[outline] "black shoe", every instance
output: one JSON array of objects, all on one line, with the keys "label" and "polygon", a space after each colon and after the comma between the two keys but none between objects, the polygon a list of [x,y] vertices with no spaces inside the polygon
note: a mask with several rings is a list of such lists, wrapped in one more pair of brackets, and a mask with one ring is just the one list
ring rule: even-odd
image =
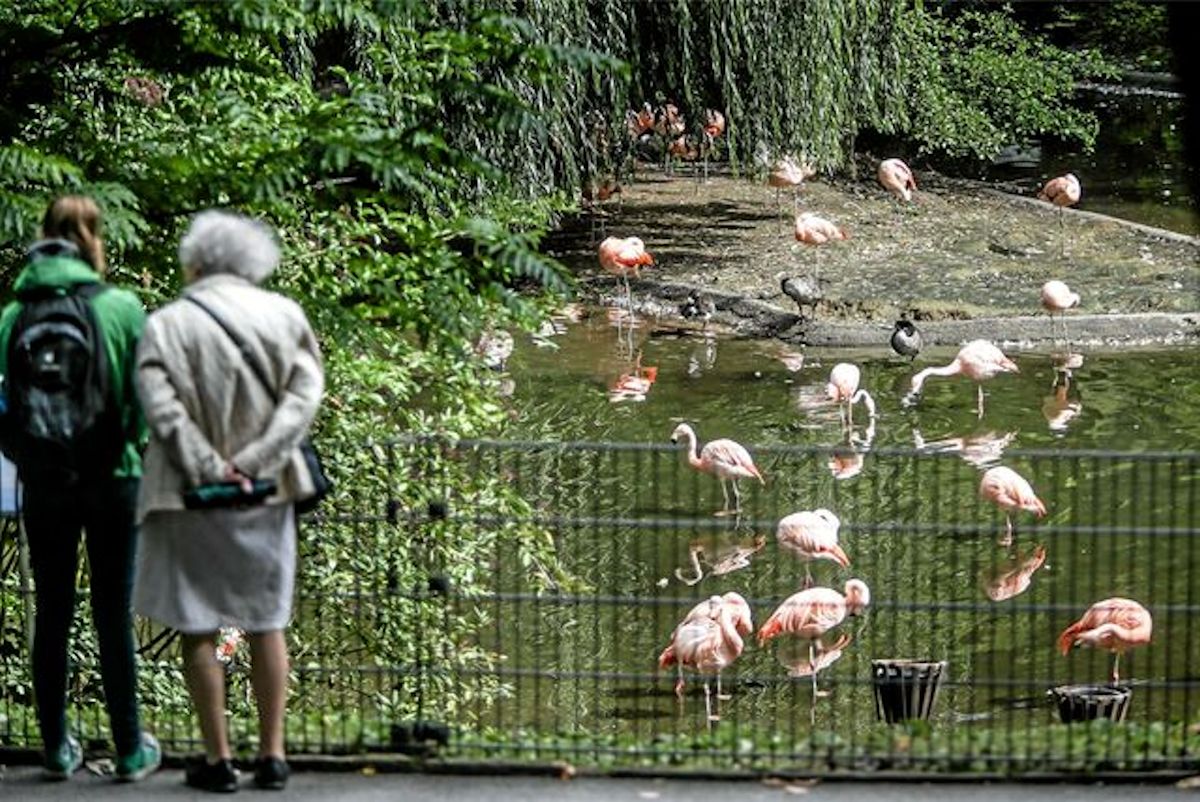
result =
[{"label": "black shoe", "polygon": [[204,758],[200,758],[187,767],[185,781],[188,786],[212,792],[225,793],[231,793],[238,790],[238,776],[230,759],[223,759],[214,764],[208,763]]},{"label": "black shoe", "polygon": [[272,790],[282,790],[285,786],[290,773],[289,767],[285,760],[277,757],[261,757],[256,761],[255,768],[254,781],[256,786],[261,789]]}]

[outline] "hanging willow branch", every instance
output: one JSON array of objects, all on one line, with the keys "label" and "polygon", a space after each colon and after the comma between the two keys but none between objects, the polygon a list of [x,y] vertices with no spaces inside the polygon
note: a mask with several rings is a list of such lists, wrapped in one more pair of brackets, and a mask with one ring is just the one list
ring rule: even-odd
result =
[{"label": "hanging willow branch", "polygon": [[[481,139],[478,143],[529,192],[574,185],[583,177],[614,170],[628,149],[623,113],[644,103],[675,102],[694,132],[705,108],[723,109],[728,119],[725,148],[733,165],[751,164],[756,152],[797,154],[828,171],[850,164],[856,135],[865,129],[911,138],[913,151],[938,150],[957,155],[991,156],[1011,137],[1051,131],[1089,146],[1095,121],[1068,105],[1074,80],[1097,69],[1097,62],[1058,51],[1023,31],[1006,11],[968,12],[952,19],[927,11],[919,0],[585,0],[444,0],[431,11],[433,24],[453,25],[490,10],[526,18],[536,40],[560,48],[595,52],[620,59],[629,69],[625,74],[588,67],[564,74],[552,85],[525,85],[519,77],[498,79],[540,117],[547,133],[521,141]],[[1052,91],[1012,92],[1020,101],[1006,106],[991,99],[993,86],[1048,83]]]}]

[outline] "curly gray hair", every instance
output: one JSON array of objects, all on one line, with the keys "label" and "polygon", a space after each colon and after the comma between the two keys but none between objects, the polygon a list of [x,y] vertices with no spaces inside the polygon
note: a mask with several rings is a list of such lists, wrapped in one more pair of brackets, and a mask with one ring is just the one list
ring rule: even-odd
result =
[{"label": "curly gray hair", "polygon": [[219,273],[238,275],[256,284],[266,279],[276,268],[280,259],[280,253],[271,229],[262,222],[240,215],[219,210],[207,210],[195,216],[179,244],[179,258],[183,267],[193,272],[196,278]]}]

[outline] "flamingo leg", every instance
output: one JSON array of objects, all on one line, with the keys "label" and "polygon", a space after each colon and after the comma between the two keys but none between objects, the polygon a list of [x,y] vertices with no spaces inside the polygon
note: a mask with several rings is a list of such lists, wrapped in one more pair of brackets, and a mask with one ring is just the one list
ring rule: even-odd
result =
[{"label": "flamingo leg", "polygon": [[716,514],[721,515],[728,514],[730,511],[730,504],[728,491],[726,485],[726,481],[723,477],[720,482],[724,500],[724,505],[722,511]]},{"label": "flamingo leg", "polygon": [[1060,206],[1058,210],[1059,234],[1060,254],[1060,258],[1065,257],[1065,224],[1063,208]]},{"label": "flamingo leg", "polygon": [[719,716],[714,716],[713,712],[712,703],[711,692],[707,678],[704,681],[705,700],[706,712],[706,718],[709,730],[711,731],[713,721],[719,720]]},{"label": "flamingo leg", "polygon": [[998,542],[999,545],[1007,547],[1013,545],[1013,528],[1011,514],[1006,513],[1006,533]]},{"label": "flamingo leg", "polygon": [[810,564],[807,560],[805,563],[805,577],[802,589],[806,590],[813,586],[814,582],[810,569]]},{"label": "flamingo leg", "polygon": [[731,480],[732,490],[733,490],[735,507],[734,512],[741,512],[741,503],[740,492],[738,488],[738,481],[736,478]]},{"label": "flamingo leg", "polygon": [[815,664],[815,654],[814,643],[810,639],[809,646],[809,663],[811,671],[811,681],[813,697],[813,708],[815,716],[815,705],[818,694],[817,685],[817,672]]},{"label": "flamingo leg", "polygon": [[678,678],[675,687],[675,694],[679,702],[680,708],[682,709],[684,698],[684,689],[685,685],[683,673],[683,668],[681,663],[677,662],[677,670]]},{"label": "flamingo leg", "polygon": [[846,419],[848,428],[853,428],[852,412],[853,412],[853,401],[849,398],[846,403]]},{"label": "flamingo leg", "polygon": [[982,383],[977,384],[977,406],[978,418],[982,419],[984,412],[984,392],[982,388]]},{"label": "flamingo leg", "polygon": [[1119,666],[1119,661],[1121,654],[1120,652],[1115,652],[1113,661],[1111,679],[1112,684],[1115,685],[1119,683],[1119,674],[1118,670]]},{"label": "flamingo leg", "polygon": [[718,671],[716,680],[717,688],[717,696],[718,704],[720,700],[728,700],[732,699],[732,694],[722,694],[721,685],[721,675]]}]

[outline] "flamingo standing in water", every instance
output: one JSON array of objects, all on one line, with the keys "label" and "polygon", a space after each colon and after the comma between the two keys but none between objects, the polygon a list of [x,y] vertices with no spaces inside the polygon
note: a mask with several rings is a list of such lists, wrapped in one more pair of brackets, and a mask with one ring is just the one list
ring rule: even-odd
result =
[{"label": "flamingo standing in water", "polygon": [[704,140],[702,144],[703,166],[703,180],[708,181],[708,154],[713,149],[716,139],[724,134],[726,126],[726,121],[722,112],[708,108],[705,112],[705,123],[703,127]]},{"label": "flamingo standing in water", "polygon": [[743,635],[747,635],[753,630],[750,607],[741,595],[730,591],[722,596],[713,596],[692,608],[672,633],[671,642],[659,656],[658,663],[661,668],[677,665],[678,675],[675,692],[682,705],[684,686],[683,668],[687,666],[704,675],[706,714],[708,725],[719,719],[719,715],[714,715],[707,675],[716,674],[718,704],[724,697],[721,692],[721,671],[735,661],[744,649]]},{"label": "flamingo standing in water", "polygon": [[1038,191],[1037,199],[1051,203],[1057,208],[1060,233],[1060,258],[1065,254],[1065,235],[1064,208],[1077,204],[1081,197],[1081,186],[1079,180],[1074,174],[1069,173],[1050,180]]},{"label": "flamingo standing in water", "polygon": [[876,418],[876,408],[872,396],[864,389],[859,389],[861,374],[859,367],[850,363],[838,363],[833,367],[826,388],[826,394],[829,399],[844,406],[840,408],[843,425],[852,426],[852,406],[861,401],[865,403],[870,419]]},{"label": "flamingo standing in water", "polygon": [[[838,625],[849,615],[859,615],[870,604],[870,592],[868,586],[860,579],[849,579],[845,585],[845,595],[831,588],[819,587],[803,590],[787,598],[772,614],[759,631],[757,636],[760,646],[781,634],[790,634],[809,641],[809,664],[815,664],[816,658],[813,642]],[[817,692],[815,671],[811,681],[815,698]]]},{"label": "flamingo standing in water", "polygon": [[1023,510],[1033,513],[1040,518],[1046,514],[1045,505],[1036,495],[1028,481],[1011,469],[1003,466],[995,466],[985,472],[981,480],[979,491],[981,497],[995,504],[1006,512],[1006,535],[998,542],[1005,547],[1011,545],[1013,529],[1011,516],[1014,511]]},{"label": "flamingo standing in water", "polygon": [[641,267],[655,264],[653,258],[646,250],[643,241],[636,237],[625,238],[609,237],[600,243],[598,257],[601,267],[620,278],[623,282],[626,296],[626,309],[632,314],[632,296],[628,279],[631,274],[637,278]]},{"label": "flamingo standing in water", "polygon": [[919,372],[911,379],[910,397],[914,398],[920,395],[924,383],[929,376],[949,376],[964,375],[977,383],[977,400],[978,417],[982,418],[984,411],[984,397],[982,382],[1001,373],[1019,373],[1019,367],[1004,355],[995,345],[985,340],[975,340],[964,345],[950,364],[942,367],[930,367]]},{"label": "flamingo standing in water", "polygon": [[1119,680],[1119,658],[1126,650],[1151,643],[1152,619],[1148,610],[1138,602],[1127,598],[1114,597],[1097,602],[1091,606],[1081,619],[1067,627],[1059,636],[1058,647],[1064,657],[1072,647],[1087,646],[1106,650],[1114,655],[1110,681],[1115,685]]},{"label": "flamingo standing in water", "polygon": [[911,170],[904,161],[897,158],[892,158],[883,161],[878,165],[877,176],[879,183],[899,200],[910,202],[916,187],[915,179]]},{"label": "flamingo standing in water", "polygon": [[1067,333],[1065,321],[1065,311],[1080,304],[1080,294],[1071,291],[1067,284],[1059,280],[1050,280],[1045,283],[1041,290],[1041,305],[1049,313],[1052,323],[1052,334],[1057,340],[1057,334],[1054,324],[1054,316],[1057,312],[1062,323],[1067,350],[1070,351],[1070,343]]},{"label": "flamingo standing in water", "polygon": [[[808,245],[820,246],[833,241],[849,239],[849,233],[843,228],[820,216],[810,212],[798,214],[795,219],[794,234],[796,241]],[[819,249],[818,256],[814,266],[814,279],[819,282]]]},{"label": "flamingo standing in water", "polygon": [[780,546],[799,555],[803,559],[805,567],[805,580],[803,587],[807,590],[812,584],[810,565],[812,561],[820,559],[830,560],[845,568],[850,567],[850,560],[839,544],[840,520],[831,510],[823,509],[807,510],[790,514],[778,522],[776,536]]},{"label": "flamingo standing in water", "polygon": [[[765,481],[747,450],[735,441],[728,439],[719,439],[708,442],[702,450],[698,450],[696,434],[689,424],[678,424],[671,436],[671,443],[677,443],[682,437],[687,443],[687,458],[690,465],[700,471],[713,474],[720,480],[724,498],[724,508],[716,515],[727,515],[740,512],[740,494],[737,484],[738,479],[756,479],[765,486]],[[727,481],[731,483],[736,507],[731,510],[728,490],[725,485]]]}]

